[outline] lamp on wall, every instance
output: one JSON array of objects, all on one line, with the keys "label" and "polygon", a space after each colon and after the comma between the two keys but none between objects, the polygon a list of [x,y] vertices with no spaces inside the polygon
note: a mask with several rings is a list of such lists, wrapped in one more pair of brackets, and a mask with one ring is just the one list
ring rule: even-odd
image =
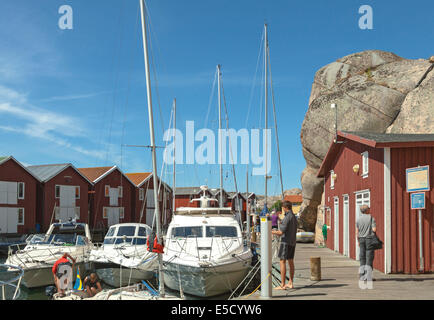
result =
[{"label": "lamp on wall", "polygon": [[354,173],[358,174],[356,173],[358,173],[360,168],[359,164],[357,164],[353,166],[353,169]]},{"label": "lamp on wall", "polygon": [[337,174],[335,173],[334,172],[331,176],[331,177],[335,182],[337,179]]}]

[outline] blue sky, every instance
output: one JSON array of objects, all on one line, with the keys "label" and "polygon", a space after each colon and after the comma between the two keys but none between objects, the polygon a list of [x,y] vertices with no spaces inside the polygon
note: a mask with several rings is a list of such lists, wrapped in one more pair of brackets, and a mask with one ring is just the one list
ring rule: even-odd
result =
[{"label": "blue sky", "polygon": [[[269,1],[147,0],[151,21],[151,42],[156,72],[152,74],[157,145],[162,145],[163,128],[168,127],[173,97],[177,99],[179,129],[184,130],[186,121],[194,121],[197,129],[204,127],[217,63],[222,65],[223,81],[229,116],[229,128],[263,128],[261,90],[262,62],[256,74],[257,63],[264,22],[268,22],[272,72],[277,110],[284,188],[300,187],[300,175],[305,165],[301,150],[300,129],[306,111],[314,74],[321,67],[351,53],[372,49],[391,51],[405,58],[426,58],[434,54],[434,20],[432,16],[434,5],[432,1],[354,1],[348,0],[312,1]],[[26,164],[71,163],[78,167],[89,166],[119,165],[125,172],[149,171],[152,167],[149,149],[121,147],[121,144],[149,145],[149,139],[143,54],[138,16],[138,1],[30,0],[1,0],[0,9],[0,155],[11,155]],[[177,186],[189,186],[207,184],[215,188],[219,182],[217,165],[178,165],[177,170]],[[358,28],[359,7],[366,4],[373,8],[374,30],[362,30]],[[58,26],[59,6],[69,4],[73,10],[73,30],[61,30]],[[279,193],[279,183],[273,135],[273,162],[269,193]],[[217,101],[214,93],[207,125],[214,131],[217,127]],[[236,165],[238,190],[245,191],[246,165]],[[258,193],[264,192],[263,178],[250,176],[249,189]],[[235,190],[230,165],[224,167],[224,187],[228,190]],[[167,171],[163,177],[171,183],[172,175]],[[158,157],[160,174],[162,156],[160,151]]]}]

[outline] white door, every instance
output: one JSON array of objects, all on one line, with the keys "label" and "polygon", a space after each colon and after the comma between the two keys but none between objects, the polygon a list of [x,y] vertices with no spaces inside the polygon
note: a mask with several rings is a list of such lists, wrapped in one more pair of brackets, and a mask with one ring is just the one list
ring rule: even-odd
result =
[{"label": "white door", "polygon": [[109,228],[111,226],[119,223],[119,220],[120,212],[119,208],[107,208],[108,224]]},{"label": "white door", "polygon": [[339,250],[339,199],[340,198],[336,197],[334,199],[334,251],[338,252]]},{"label": "white door", "polygon": [[0,208],[0,233],[17,233],[18,217],[18,209],[16,208],[11,208],[4,207]]},{"label": "white door", "polygon": [[[361,215],[360,208],[362,205],[366,205],[370,206],[370,192],[368,191],[361,191],[363,192],[358,192],[356,193],[355,212],[355,227],[357,230],[357,226],[356,224],[358,217]],[[357,237],[355,236],[356,256],[356,260],[359,260],[359,245]]]},{"label": "white door", "polygon": [[349,196],[344,194],[343,199],[343,228],[344,226],[343,233],[343,253],[345,256],[349,256]]},{"label": "white door", "polygon": [[118,206],[119,190],[118,188],[110,188],[109,194],[110,200],[110,206]]},{"label": "white door", "polygon": [[60,199],[59,220],[65,222],[69,220],[69,218],[75,218],[75,206],[76,202],[75,195],[75,191],[76,187],[74,186],[60,186]]},{"label": "white door", "polygon": [[16,182],[7,182],[7,204],[17,204],[18,190],[18,183]]},{"label": "white door", "polygon": [[7,227],[8,225],[7,220],[8,214],[7,209],[9,208],[0,207],[0,233],[7,233]]},{"label": "white door", "polygon": [[18,209],[16,208],[7,208],[7,232],[10,233],[17,233],[18,217]]}]

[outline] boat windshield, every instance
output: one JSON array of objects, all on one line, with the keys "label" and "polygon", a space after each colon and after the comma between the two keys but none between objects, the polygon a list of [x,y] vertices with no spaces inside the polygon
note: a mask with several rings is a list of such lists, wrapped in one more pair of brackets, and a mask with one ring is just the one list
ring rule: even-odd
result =
[{"label": "boat windshield", "polygon": [[83,236],[78,235],[74,234],[52,234],[48,236],[41,236],[37,235],[32,238],[29,243],[29,244],[54,245],[63,245],[61,246],[68,245],[70,246],[75,245],[83,245],[87,244]]},{"label": "boat windshield", "polygon": [[200,226],[196,226],[192,227],[176,227],[172,229],[172,237],[186,238],[187,237],[201,237],[203,236],[202,227]]},{"label": "boat windshield", "polygon": [[135,235],[136,226],[120,226],[118,230],[117,235],[118,237],[123,236],[131,237]]},{"label": "boat windshield", "polygon": [[206,237],[237,237],[237,228],[232,226],[207,226],[206,229]]}]

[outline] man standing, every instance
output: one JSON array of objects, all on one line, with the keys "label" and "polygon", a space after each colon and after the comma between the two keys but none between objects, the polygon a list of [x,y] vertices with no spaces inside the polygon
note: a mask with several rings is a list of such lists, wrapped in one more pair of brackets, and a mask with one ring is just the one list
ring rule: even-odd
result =
[{"label": "man standing", "polygon": [[[294,262],[294,258],[296,243],[297,223],[297,219],[292,211],[292,203],[288,201],[284,201],[282,205],[282,211],[284,212],[285,216],[280,226],[280,230],[272,230],[273,235],[281,236],[281,244],[280,244],[278,256],[280,260],[281,285],[275,289],[281,290],[293,288],[293,280],[295,271]],[[290,279],[287,285],[285,285],[286,279],[286,263],[288,260]]]},{"label": "man standing", "polygon": [[362,277],[364,276],[366,271],[372,272],[373,263],[374,257],[374,250],[368,250],[367,247],[368,236],[372,235],[372,231],[376,233],[376,222],[374,218],[370,214],[370,206],[364,205],[360,207],[361,214],[358,218],[356,222],[356,237],[359,243],[359,255],[360,263],[359,276]]}]

